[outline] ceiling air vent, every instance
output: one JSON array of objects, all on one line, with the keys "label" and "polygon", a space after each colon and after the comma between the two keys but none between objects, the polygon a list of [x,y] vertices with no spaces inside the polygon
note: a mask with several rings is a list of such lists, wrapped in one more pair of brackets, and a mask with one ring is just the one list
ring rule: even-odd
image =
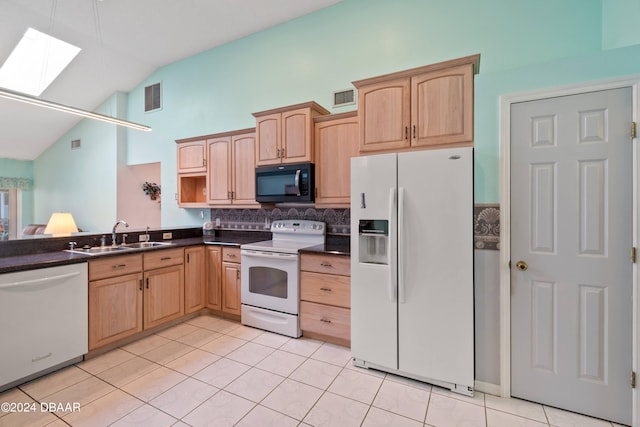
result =
[{"label": "ceiling air vent", "polygon": [[152,85],[145,87],[145,112],[147,112],[161,109],[161,87],[160,82]]},{"label": "ceiling air vent", "polygon": [[355,91],[356,90],[352,89],[345,90],[333,92],[333,106],[336,107],[355,104]]},{"label": "ceiling air vent", "polygon": [[76,139],[71,141],[71,149],[79,149],[81,146],[81,141],[80,139]]}]

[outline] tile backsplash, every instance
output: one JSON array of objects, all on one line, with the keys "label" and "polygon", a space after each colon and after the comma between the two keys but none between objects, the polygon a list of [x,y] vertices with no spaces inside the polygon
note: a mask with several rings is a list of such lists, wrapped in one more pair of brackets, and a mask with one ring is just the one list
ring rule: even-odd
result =
[{"label": "tile backsplash", "polygon": [[[215,222],[216,218],[220,218],[220,228],[232,230],[258,230],[263,231],[267,228],[271,221],[283,219],[300,219],[322,221],[327,224],[327,233],[339,235],[350,235],[350,209],[346,208],[341,209],[305,207],[295,207],[285,208],[277,207],[275,208],[251,209],[211,209],[211,221]],[[499,204],[475,204],[474,209],[474,249],[487,250],[499,250],[500,228],[500,213]]]},{"label": "tile backsplash", "polygon": [[220,218],[220,226],[222,229],[245,230],[263,230],[268,229],[271,221],[285,219],[299,219],[321,221],[327,223],[327,233],[333,234],[346,235],[350,235],[350,209],[316,208],[312,207],[300,207],[280,208],[280,207],[261,209],[211,209],[211,221],[215,223],[216,219]]}]

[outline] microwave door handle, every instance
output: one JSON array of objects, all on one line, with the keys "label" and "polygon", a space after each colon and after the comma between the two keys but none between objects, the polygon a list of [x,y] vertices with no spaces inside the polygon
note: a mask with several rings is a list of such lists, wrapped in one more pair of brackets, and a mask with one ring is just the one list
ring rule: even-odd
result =
[{"label": "microwave door handle", "polygon": [[294,183],[297,193],[298,198],[299,197],[301,196],[300,189],[300,178],[301,170],[299,169],[296,171]]}]

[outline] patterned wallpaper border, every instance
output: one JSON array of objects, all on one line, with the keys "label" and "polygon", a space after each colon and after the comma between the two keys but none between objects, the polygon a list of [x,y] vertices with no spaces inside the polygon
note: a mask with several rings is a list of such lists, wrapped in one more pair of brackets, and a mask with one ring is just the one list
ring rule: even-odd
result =
[{"label": "patterned wallpaper border", "polygon": [[327,223],[327,232],[333,234],[350,235],[350,209],[333,209],[329,208],[323,209],[310,207],[292,208],[276,208],[267,209],[211,209],[211,221],[215,222],[216,218],[220,218],[221,228],[225,229],[240,230],[268,230],[271,221],[285,219],[299,219],[321,221]]},{"label": "patterned wallpaper border", "polygon": [[[211,209],[211,220],[220,219],[222,229],[235,230],[252,230],[261,231],[268,230],[271,221],[282,219],[301,219],[321,221],[327,223],[327,232],[331,234],[350,235],[350,209],[334,209],[328,208],[324,209],[309,207],[295,208],[247,209]],[[500,230],[500,213],[499,204],[475,204],[474,209],[474,249],[485,250],[499,250]]]},{"label": "patterned wallpaper border", "polygon": [[476,204],[474,207],[474,249],[496,250],[500,250],[500,211],[499,204]]}]

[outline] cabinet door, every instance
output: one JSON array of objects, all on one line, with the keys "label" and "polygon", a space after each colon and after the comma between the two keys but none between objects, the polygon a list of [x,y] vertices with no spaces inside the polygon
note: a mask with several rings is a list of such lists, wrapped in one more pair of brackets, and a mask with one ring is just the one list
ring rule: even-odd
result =
[{"label": "cabinet door", "polygon": [[205,172],[206,170],[206,146],[205,141],[195,141],[193,142],[177,144],[177,169],[178,173]]},{"label": "cabinet door", "polygon": [[206,298],[207,298],[206,307],[218,311],[222,310],[221,295],[222,273],[222,247],[216,246],[207,246],[206,276],[207,284]]},{"label": "cabinet door", "polygon": [[204,246],[185,248],[185,279],[184,283],[185,291],[185,305],[184,312],[187,314],[204,308],[205,304],[205,267],[206,261],[205,250]]},{"label": "cabinet door", "polygon": [[143,327],[147,329],[177,318],[184,314],[184,269],[183,265],[175,265],[168,267],[152,270],[145,273],[144,306],[144,320]]},{"label": "cabinet door", "polygon": [[411,133],[411,146],[426,146],[446,144],[457,144],[473,141],[473,64],[469,64],[427,73],[413,77],[411,81],[412,124]]},{"label": "cabinet door", "polygon": [[315,123],[315,159],[316,163],[315,174],[315,182],[316,186],[315,203],[318,207],[330,206],[335,207],[350,207],[350,168],[351,158],[358,155],[358,117],[350,117],[341,119]]},{"label": "cabinet door", "polygon": [[233,153],[233,162],[232,166],[233,174],[233,198],[232,203],[239,205],[259,205],[255,200],[255,155],[256,133],[249,133],[251,134],[239,135],[232,137]]},{"label": "cabinet door", "polygon": [[360,149],[364,152],[380,150],[389,150],[409,147],[410,143],[409,135],[410,113],[410,78],[400,78],[393,80],[362,86],[359,90]]},{"label": "cabinet door", "polygon": [[231,182],[231,137],[223,138],[208,140],[209,169],[207,177],[208,181],[207,186],[208,190],[207,203],[212,204],[231,204],[231,193],[232,189]]},{"label": "cabinet door", "polygon": [[92,281],[89,284],[89,351],[102,346],[142,331],[142,296],[143,280],[141,272],[115,277]]},{"label": "cabinet door", "polygon": [[263,116],[256,118],[256,134],[257,138],[256,161],[256,166],[277,164],[281,162],[280,157],[281,125],[281,112]]},{"label": "cabinet door", "polygon": [[222,263],[223,273],[222,301],[222,311],[231,314],[240,315],[241,311],[240,288],[240,264],[234,263],[224,262]]},{"label": "cabinet door", "polygon": [[281,155],[282,163],[313,162],[312,139],[313,126],[310,107],[299,109],[288,111],[282,113],[282,128]]}]

